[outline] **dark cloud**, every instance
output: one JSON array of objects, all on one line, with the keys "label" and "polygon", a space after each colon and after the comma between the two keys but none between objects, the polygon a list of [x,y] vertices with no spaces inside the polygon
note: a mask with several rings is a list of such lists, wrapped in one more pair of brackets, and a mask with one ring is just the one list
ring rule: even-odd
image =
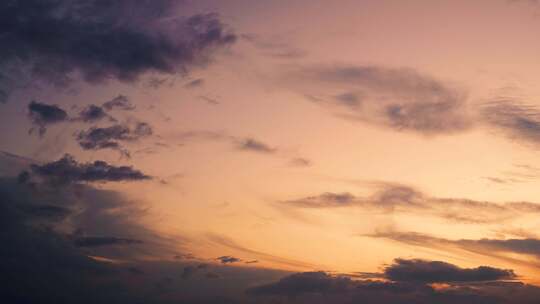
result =
[{"label": "dark cloud", "polygon": [[507,136],[511,139],[524,143],[536,146],[540,143],[540,110],[536,107],[527,105],[511,100],[496,100],[484,105],[482,112],[483,118],[489,126],[503,132]]},{"label": "dark cloud", "polygon": [[79,114],[79,119],[83,121],[84,122],[94,122],[99,121],[105,118],[109,117],[102,107],[91,104],[82,110]]},{"label": "dark cloud", "polygon": [[129,152],[122,146],[121,142],[128,142],[135,141],[148,136],[152,135],[153,131],[149,124],[142,122],[138,122],[131,126],[124,124],[118,124],[108,127],[92,127],[87,130],[79,132],[77,135],[77,140],[81,148],[88,150],[113,149],[120,151],[124,155],[129,156]]},{"label": "dark cloud", "polygon": [[59,221],[63,220],[73,213],[69,208],[53,205],[42,205],[38,205],[22,206],[21,209],[29,218],[41,219],[42,218],[51,221]]},{"label": "dark cloud", "polygon": [[49,125],[67,121],[68,119],[68,113],[58,106],[49,104],[32,101],[28,106],[29,116],[33,123],[38,129],[39,135],[42,136],[46,133],[47,127]]},{"label": "dark cloud", "polygon": [[353,207],[363,208],[367,211],[390,212],[415,212],[415,214],[424,214],[443,218],[452,221],[471,223],[493,223],[511,219],[521,215],[533,213],[540,213],[540,204],[528,202],[515,202],[499,203],[458,198],[448,198],[432,197],[423,193],[418,190],[408,186],[388,183],[378,183],[378,190],[367,196],[356,196],[348,192],[340,193],[327,192],[319,195],[283,201],[282,205],[303,208],[320,208]]},{"label": "dark cloud", "polygon": [[389,68],[378,66],[342,66],[303,67],[290,71],[286,79],[309,96],[312,101],[328,106],[333,109],[342,117],[402,131],[409,131],[427,135],[445,134],[461,132],[469,129],[474,122],[467,114],[465,106],[466,96],[461,90],[441,81],[408,68]]},{"label": "dark cloud", "polygon": [[248,289],[248,293],[256,295],[295,295],[307,293],[330,293],[343,292],[349,289],[354,284],[348,277],[334,277],[322,271],[320,272],[310,272],[298,273],[282,278],[277,282]]},{"label": "dark cloud", "polygon": [[389,280],[396,281],[434,283],[465,282],[495,281],[500,280],[511,280],[517,278],[512,270],[500,269],[486,266],[482,266],[475,268],[461,268],[455,265],[439,261],[429,261],[416,259],[412,260],[402,259],[396,259],[393,264],[385,268],[384,273]]},{"label": "dark cloud", "polygon": [[63,183],[94,182],[102,182],[134,181],[151,179],[151,177],[129,166],[114,166],[102,161],[95,161],[92,163],[78,163],[71,155],[67,154],[64,157],[56,161],[40,165],[34,164],[30,166],[33,173],[41,177],[49,179],[55,182]]},{"label": "dark cloud", "polygon": [[140,240],[114,237],[94,236],[91,237],[88,236],[84,237],[75,237],[74,242],[75,246],[80,247],[98,247],[102,246],[123,245],[139,244],[144,243]]},{"label": "dark cloud", "polygon": [[230,256],[222,256],[215,259],[219,261],[223,264],[227,264],[239,262],[241,261],[241,259]]},{"label": "dark cloud", "polygon": [[118,96],[108,101],[104,102],[102,106],[108,111],[116,109],[128,111],[134,110],[135,106],[130,102],[127,96],[122,95],[118,95]]},{"label": "dark cloud", "polygon": [[[212,266],[217,272],[209,272],[198,263],[193,265],[168,260],[183,244],[182,238],[166,238],[142,224],[141,212],[136,201],[126,198],[118,192],[100,189],[88,184],[71,184],[60,186],[48,183],[19,183],[16,177],[0,176],[0,244],[0,294],[2,303],[58,303],[62,304],[75,303],[89,304],[94,303],[152,303],[161,304],[184,303],[189,304],[252,303],[244,294],[245,288],[254,282],[270,281],[282,276],[286,272],[216,264]],[[33,161],[20,157],[13,157],[0,153],[0,163],[12,161],[21,171]],[[178,280],[187,266],[195,267],[205,275],[193,280]],[[116,238],[104,237],[109,235],[126,236],[131,240],[142,240],[144,243],[129,244]],[[74,242],[77,238],[85,245],[93,245],[80,247]],[[74,211],[64,216],[63,209]],[[227,278],[226,284],[221,280],[212,279]]]},{"label": "dark cloud", "polygon": [[262,153],[272,153],[276,152],[276,149],[268,145],[267,144],[252,138],[246,138],[238,141],[238,148],[241,150],[257,152]]},{"label": "dark cloud", "polygon": [[[298,273],[286,276],[275,282],[247,289],[247,293],[252,296],[257,296],[257,302],[262,303],[314,303],[359,303],[374,304],[417,303],[421,304],[442,303],[448,304],[463,303],[472,303],[489,304],[535,303],[535,297],[540,294],[540,288],[514,281],[515,275],[512,271],[484,266],[468,269],[443,262],[433,261],[395,259],[394,263],[385,268],[385,272],[378,276],[379,280],[363,279],[352,279],[348,276],[332,275],[325,272],[312,272]],[[445,283],[444,287],[435,288],[431,283]]]},{"label": "dark cloud", "polygon": [[185,266],[183,270],[182,275],[181,275],[183,279],[187,279],[194,275],[197,270],[197,268],[193,266]]},{"label": "dark cloud", "polygon": [[177,17],[179,1],[169,0],[148,1],[70,0],[11,0],[0,2],[0,44],[5,46],[0,52],[1,77],[11,79],[7,69],[17,68],[21,71],[29,71],[29,78],[59,85],[67,83],[79,75],[85,80],[93,83],[114,79],[131,82],[148,72],[166,74],[184,73],[192,67],[205,64],[214,52],[235,42],[236,36],[226,30],[216,14],[201,14],[188,17]]}]

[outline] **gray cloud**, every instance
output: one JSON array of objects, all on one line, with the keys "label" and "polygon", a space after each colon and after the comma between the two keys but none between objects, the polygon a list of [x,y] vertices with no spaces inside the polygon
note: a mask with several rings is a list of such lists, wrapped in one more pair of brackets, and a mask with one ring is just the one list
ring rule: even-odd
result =
[{"label": "gray cloud", "polygon": [[118,124],[108,127],[92,127],[87,130],[79,132],[76,137],[80,147],[86,150],[113,149],[120,151],[124,155],[129,156],[129,152],[122,146],[121,142],[128,142],[135,141],[148,136],[152,135],[153,131],[149,124],[142,122],[138,122],[131,126],[124,124]]},{"label": "gray cloud", "polygon": [[[67,112],[58,106],[49,104],[32,101],[28,106],[28,110],[29,116],[33,123],[38,129],[39,135],[42,136],[46,133],[47,127],[49,125],[67,121],[68,120],[68,116]],[[29,131],[32,132],[32,129]]]},{"label": "gray cloud", "polygon": [[469,223],[491,223],[509,220],[521,215],[532,213],[540,213],[540,204],[528,202],[515,202],[497,203],[486,201],[481,201],[459,198],[442,198],[429,196],[411,187],[397,184],[379,183],[379,189],[367,197],[359,197],[347,192],[341,193],[328,192],[313,196],[290,200],[281,201],[282,205],[300,208],[322,208],[355,207],[362,208],[367,211],[392,212],[412,212],[444,218],[448,220]]},{"label": "gray cloud", "polygon": [[118,95],[118,96],[108,101],[104,102],[102,106],[108,111],[116,109],[128,111],[136,109],[135,108],[135,107],[129,100],[127,96],[122,95]]},{"label": "gray cloud", "polygon": [[[179,1],[169,0],[147,1],[109,1],[93,0],[89,1],[47,0],[30,0],[26,1],[3,1],[0,5],[0,19],[4,21],[0,27],[0,44],[6,46],[0,52],[0,71],[2,77],[12,81],[9,70],[29,71],[28,78],[58,85],[64,85],[79,75],[85,80],[92,83],[101,82],[111,79],[132,82],[148,72],[166,74],[182,74],[194,66],[204,65],[215,51],[228,46],[235,42],[236,36],[226,30],[216,14],[201,14],[183,18],[176,16]],[[3,95],[10,93],[4,90]]]},{"label": "gray cloud", "polygon": [[482,117],[489,126],[501,132],[509,138],[520,142],[537,146],[540,144],[540,111],[536,107],[520,103],[513,100],[496,100],[482,106]]},{"label": "gray cloud", "polygon": [[[451,240],[414,232],[381,231],[373,234],[364,235],[370,237],[387,239],[411,245],[429,248],[446,249],[456,249],[465,250],[473,253],[505,259],[504,254],[508,253],[513,254],[519,254],[532,256],[540,260],[540,240],[533,238],[528,238],[490,239],[486,238],[477,240],[471,239],[463,239]],[[512,261],[519,261],[512,258]]]},{"label": "gray cloud", "polygon": [[277,149],[272,147],[265,143],[260,141],[253,138],[246,138],[244,139],[238,140],[238,149],[247,151],[251,151],[261,153],[273,153],[277,151]]},{"label": "gray cloud", "polygon": [[[287,79],[298,85],[315,102],[329,107],[342,117],[402,131],[408,131],[428,135],[456,133],[468,130],[473,125],[473,121],[467,114],[465,105],[466,97],[465,93],[454,87],[441,81],[408,68],[389,68],[378,66],[343,66],[334,66],[303,67],[289,71]],[[329,91],[339,91],[329,95]],[[319,94],[320,89],[325,90]]]},{"label": "gray cloud", "polygon": [[240,259],[235,257],[229,256],[221,256],[215,259],[219,261],[223,264],[227,264],[239,262],[242,260]]},{"label": "gray cloud", "polygon": [[151,177],[129,166],[114,166],[102,161],[96,161],[92,163],[78,163],[71,155],[66,154],[62,159],[41,165],[33,164],[31,167],[32,172],[37,175],[63,184],[69,183],[88,182],[108,182],[147,180],[152,178]]},{"label": "gray cloud", "polygon": [[200,78],[191,81],[184,85],[185,88],[195,88],[203,86],[205,81],[203,81],[205,80]]},{"label": "gray cloud", "polygon": [[95,122],[99,121],[105,118],[109,117],[102,107],[91,104],[82,110],[79,114],[79,119],[83,121],[88,123]]}]

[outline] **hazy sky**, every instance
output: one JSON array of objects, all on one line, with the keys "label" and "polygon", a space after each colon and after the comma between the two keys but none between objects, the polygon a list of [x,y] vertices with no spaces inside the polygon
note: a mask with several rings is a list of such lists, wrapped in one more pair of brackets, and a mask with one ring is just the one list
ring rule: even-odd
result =
[{"label": "hazy sky", "polygon": [[[41,265],[42,278],[34,278],[14,266],[1,266],[17,272],[16,281],[27,287],[47,279],[50,269],[39,264],[59,256],[55,251],[38,258],[28,252],[28,244],[47,244],[37,232],[62,239],[70,256],[101,267],[125,267],[130,272],[110,279],[126,283],[127,295],[137,285],[149,287],[137,301],[202,301],[206,303],[246,303],[276,299],[285,303],[348,303],[359,298],[380,303],[485,303],[509,303],[522,296],[520,303],[535,303],[540,293],[535,284],[540,284],[540,103],[539,99],[540,5],[535,0],[468,0],[246,1],[13,0],[0,4],[0,74],[0,171],[6,223],[4,241],[22,240],[11,252],[2,251],[2,259]],[[71,295],[53,300],[53,286],[44,287],[35,299],[11,289],[5,292],[14,301],[71,303]],[[102,300],[122,303],[125,299],[108,290]],[[406,288],[399,294],[377,288]],[[107,277],[96,288],[109,288]],[[77,262],[72,273],[83,273]],[[89,290],[74,291],[75,299]]]}]

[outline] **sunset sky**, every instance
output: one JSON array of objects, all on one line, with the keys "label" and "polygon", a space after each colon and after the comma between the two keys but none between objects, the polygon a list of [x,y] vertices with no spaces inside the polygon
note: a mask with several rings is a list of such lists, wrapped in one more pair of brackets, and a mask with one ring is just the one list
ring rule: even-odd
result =
[{"label": "sunset sky", "polygon": [[12,303],[177,303],[540,303],[540,44],[540,3],[535,0],[364,0],[348,1],[74,0],[9,0],[0,2],[0,129],[0,238],[1,297]]}]

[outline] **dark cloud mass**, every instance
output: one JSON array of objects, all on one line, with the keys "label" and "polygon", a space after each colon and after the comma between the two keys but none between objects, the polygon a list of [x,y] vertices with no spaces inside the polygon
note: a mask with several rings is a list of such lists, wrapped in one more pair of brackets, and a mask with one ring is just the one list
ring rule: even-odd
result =
[{"label": "dark cloud mass", "polygon": [[214,51],[232,44],[236,39],[235,35],[228,32],[215,14],[202,14],[184,18],[177,17],[180,1],[168,0],[146,1],[74,0],[10,0],[0,2],[0,45],[5,46],[0,51],[0,71],[2,78],[10,79],[9,69],[16,68],[30,72],[29,78],[53,84],[65,84],[74,78],[76,73],[88,82],[100,82],[112,79],[124,81],[134,81],[147,72],[170,74],[183,73],[193,66],[205,64]]},{"label": "dark cloud mass", "polygon": [[32,101],[28,106],[29,116],[32,121],[33,125],[38,128],[39,135],[42,136],[46,133],[47,127],[49,125],[58,123],[63,122],[68,120],[68,113],[58,106],[49,104]]},{"label": "dark cloud mass", "polygon": [[[187,264],[181,261],[159,260],[164,257],[171,257],[179,248],[167,244],[165,239],[136,220],[137,207],[117,192],[99,189],[90,184],[67,184],[60,187],[53,183],[19,182],[16,177],[0,178],[0,243],[7,245],[0,248],[0,294],[4,303],[60,303],[153,303],[162,304],[231,303],[260,304],[279,303],[316,304],[320,303],[347,304],[353,303],[378,304],[394,304],[398,303],[439,304],[536,304],[540,295],[540,288],[518,282],[512,271],[486,266],[463,268],[445,262],[397,259],[376,276],[379,280],[352,279],[347,276],[337,276],[324,272],[289,273],[248,267],[234,267],[230,262],[205,264],[196,260]],[[28,162],[32,161],[7,155],[5,161]],[[222,256],[217,261],[240,261],[233,256]],[[56,173],[56,167],[64,168],[61,162],[44,171]],[[445,282],[444,288],[433,288],[431,282]],[[72,167],[93,166],[70,163]]]},{"label": "dark cloud mass", "polygon": [[71,155],[67,154],[64,157],[56,161],[40,165],[33,164],[31,167],[33,173],[39,176],[61,183],[74,183],[81,182],[132,181],[152,179],[151,177],[129,166],[116,166],[110,165],[106,162],[102,161],[96,161],[92,163],[78,163]]},{"label": "dark cloud mass", "polygon": [[[369,304],[412,303],[430,304],[435,303],[478,303],[482,304],[495,303],[505,304],[522,303],[536,303],[534,297],[540,293],[540,288],[533,286],[505,280],[514,280],[515,276],[512,271],[484,266],[469,269],[438,261],[396,259],[393,264],[389,265],[380,276],[381,280],[352,279],[347,276],[337,276],[322,272],[309,272],[293,274],[285,277],[276,282],[253,287],[247,290],[248,294],[254,296],[259,300],[278,303],[365,303]],[[448,284],[443,288],[434,288],[431,284],[436,282]]]},{"label": "dark cloud mass", "polygon": [[493,281],[500,280],[516,279],[516,276],[512,270],[499,269],[486,266],[482,266],[475,268],[461,268],[451,264],[439,261],[435,261],[396,259],[393,265],[386,268],[384,272],[386,277],[393,281],[406,281],[432,283],[465,282]]}]

